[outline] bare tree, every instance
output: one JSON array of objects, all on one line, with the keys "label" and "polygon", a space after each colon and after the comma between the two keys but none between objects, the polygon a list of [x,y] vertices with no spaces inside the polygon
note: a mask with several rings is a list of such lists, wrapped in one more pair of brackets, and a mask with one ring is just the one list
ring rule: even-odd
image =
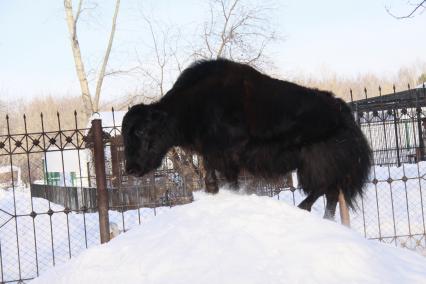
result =
[{"label": "bare tree", "polygon": [[426,73],[423,73],[418,77],[417,82],[419,84],[424,84],[426,81]]},{"label": "bare tree", "polygon": [[[182,71],[182,66],[191,59],[202,59],[227,58],[237,61],[257,66],[265,63],[265,49],[269,43],[277,38],[267,15],[272,9],[271,7],[250,5],[247,0],[207,0],[209,11],[210,19],[202,24],[202,30],[198,31],[200,40],[196,46],[192,45],[186,52],[181,52],[188,49],[180,46],[180,31],[172,28],[163,23],[159,24],[145,16],[143,16],[148,26],[152,41],[153,63],[154,68],[147,69],[147,60],[139,60],[141,74],[152,86],[156,95],[160,97],[164,95],[169,83],[167,74],[171,71],[175,71],[174,77]],[[204,176],[202,159],[194,157],[193,153],[177,148],[172,148],[167,157],[172,161],[173,166],[188,183],[188,186],[194,188],[195,184],[189,182],[196,177]]]},{"label": "bare tree", "polygon": [[[194,31],[196,35],[187,40],[181,37],[181,30],[163,23],[158,22],[142,14],[142,16],[147,24],[151,38],[151,54],[142,60],[138,54],[139,70],[144,83],[151,87],[148,93],[154,93],[157,98],[163,96],[167,88],[182,70],[184,65],[195,59],[206,59],[225,58],[259,67],[268,61],[265,50],[270,43],[279,39],[272,24],[272,17],[274,8],[271,3],[265,4],[254,3],[249,0],[206,0],[208,20],[192,26],[200,27]],[[142,99],[152,100],[153,95]]]},{"label": "bare tree", "polygon": [[[6,102],[1,99],[0,100],[0,121],[4,122],[3,121],[3,120],[7,114],[7,107]],[[4,123],[0,123],[0,135],[6,133],[6,125]]]},{"label": "bare tree", "polygon": [[83,5],[83,0],[79,0],[76,12],[74,13],[72,5],[72,0],[64,0],[64,5],[67,24],[70,36],[72,50],[77,74],[79,80],[83,100],[85,107],[85,113],[88,118],[93,112],[99,111],[99,105],[103,81],[106,75],[106,70],[114,38],[116,27],[116,22],[120,5],[120,0],[116,0],[114,15],[113,17],[111,30],[109,35],[109,39],[106,51],[98,74],[95,92],[94,96],[91,95],[87,77],[87,73],[84,66],[77,34],[77,27],[79,18],[84,10]]},{"label": "bare tree", "polygon": [[201,37],[201,45],[195,49],[194,54],[195,58],[204,58],[208,59],[221,57],[230,59],[252,65],[261,65],[265,59],[265,48],[273,41],[277,39],[276,33],[271,24],[270,16],[273,12],[273,7],[267,6],[261,4],[251,5],[246,1],[242,0],[209,0],[209,20],[204,22]]},{"label": "bare tree", "polygon": [[[152,90],[157,98],[165,95],[167,87],[166,81],[167,71],[171,68],[177,68],[179,73],[182,71],[181,66],[181,62],[177,55],[178,49],[177,44],[179,35],[179,31],[173,31],[172,28],[164,24],[158,24],[144,15],[144,19],[148,26],[152,41],[153,63],[154,68],[146,69],[146,62],[139,59],[139,70],[142,75],[152,86]],[[173,168],[185,179],[188,190],[194,190],[197,185],[193,182],[202,177],[203,172],[200,168],[200,163],[196,163],[195,160],[198,162],[200,159],[194,160],[193,154],[180,148],[175,147],[170,150],[167,156],[173,164]],[[151,101],[153,97],[144,96],[143,101]],[[198,179],[194,178],[198,176]]]},{"label": "bare tree", "polygon": [[139,70],[144,78],[148,80],[152,86],[153,91],[157,97],[162,97],[165,93],[165,76],[166,68],[171,68],[170,60],[174,55],[176,51],[172,49],[170,43],[171,31],[169,27],[163,27],[166,25],[160,25],[155,23],[150,19],[148,17],[144,16],[145,21],[149,27],[149,30],[152,42],[152,51],[154,54],[154,60],[152,66],[156,66],[152,69],[146,69],[144,62],[143,63],[138,55],[139,66]]},{"label": "bare tree", "polygon": [[413,3],[412,1],[408,1],[407,4],[412,7],[408,13],[404,15],[400,16],[395,15],[391,10],[390,7],[386,7],[386,11],[392,16],[397,19],[405,19],[414,17],[416,14],[420,14],[423,13],[426,8],[426,0],[424,1],[417,1]]}]

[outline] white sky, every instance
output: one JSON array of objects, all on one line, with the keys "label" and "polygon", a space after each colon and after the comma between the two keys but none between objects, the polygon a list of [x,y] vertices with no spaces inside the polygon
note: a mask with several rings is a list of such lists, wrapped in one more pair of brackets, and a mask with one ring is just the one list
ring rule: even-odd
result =
[{"label": "white sky", "polygon": [[[284,0],[276,2],[275,14],[271,16],[277,30],[286,40],[271,47],[270,54],[281,76],[290,78],[294,73],[312,74],[320,77],[324,69],[334,71],[343,76],[355,76],[361,73],[393,74],[402,66],[426,61],[426,38],[423,33],[426,26],[426,13],[409,20],[396,20],[386,13],[385,7],[390,5],[395,12],[404,14],[407,10],[406,1],[398,0],[369,0],[347,1],[335,0],[313,1]],[[18,0],[10,1],[0,0],[0,96],[10,101],[16,98],[21,98],[48,95],[78,95],[79,86],[75,72],[64,14],[63,1],[42,0],[38,1]],[[195,24],[202,22],[205,15],[206,2],[193,0],[168,1],[164,0],[149,0],[145,1],[123,0],[119,16],[115,42],[111,56],[111,66],[116,68],[134,66],[137,51],[140,55],[149,54],[151,43],[146,23],[140,20],[141,12],[184,31],[191,30]],[[104,0],[86,21],[81,24],[79,39],[88,70],[97,67],[106,45],[114,4],[114,0]],[[139,88],[141,83],[134,77],[108,78],[103,89],[105,99],[110,100]]]}]

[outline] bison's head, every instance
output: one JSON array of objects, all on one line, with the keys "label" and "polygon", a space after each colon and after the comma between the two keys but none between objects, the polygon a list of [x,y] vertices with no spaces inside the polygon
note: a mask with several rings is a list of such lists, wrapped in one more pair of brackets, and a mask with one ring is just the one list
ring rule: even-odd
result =
[{"label": "bison's head", "polygon": [[126,167],[126,172],[132,175],[141,176],[159,167],[170,146],[170,135],[167,134],[169,128],[167,123],[168,117],[167,113],[156,109],[151,105],[144,105],[140,104],[132,107],[123,118],[122,129],[123,140],[125,149]]}]

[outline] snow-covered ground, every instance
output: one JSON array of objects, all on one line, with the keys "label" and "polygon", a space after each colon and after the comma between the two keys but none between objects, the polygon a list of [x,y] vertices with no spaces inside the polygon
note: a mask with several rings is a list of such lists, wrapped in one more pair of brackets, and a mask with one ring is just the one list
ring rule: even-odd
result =
[{"label": "snow-covered ground", "polygon": [[[422,255],[426,256],[426,227],[425,223],[426,211],[426,162],[421,162],[416,164],[404,164],[400,167],[377,166],[373,167],[370,176],[370,181],[377,180],[376,185],[372,182],[367,183],[364,193],[364,198],[357,200],[358,210],[350,212],[351,224],[351,228],[357,231],[369,239],[374,239],[393,244],[395,246],[405,247],[418,252]],[[280,192],[279,198],[291,204],[297,205],[303,200],[304,196],[297,191],[294,194],[289,191]],[[324,199],[320,198],[313,206],[313,213],[321,216],[324,212]],[[339,211],[336,215],[337,222],[339,220]]]},{"label": "snow-covered ground", "polygon": [[240,195],[222,190],[218,195],[196,194],[196,201],[191,204],[177,207],[114,239],[110,243],[89,249],[67,263],[44,273],[32,283],[205,283],[347,283],[426,283],[426,258],[412,252],[380,243],[366,240],[362,235],[342,226],[268,197]]},{"label": "snow-covered ground", "polygon": [[[88,213],[84,214],[56,212],[50,216],[46,214],[50,207],[54,211],[62,211],[64,207],[50,202],[41,198],[31,198],[29,188],[17,188],[14,192],[10,190],[0,190],[0,282],[11,280],[33,278],[38,274],[55,265],[67,262],[70,258],[78,255],[87,249],[100,244],[99,231],[99,217],[97,213]],[[127,229],[144,222],[169,208],[152,209],[147,208],[120,213],[115,211],[109,211],[110,222],[116,224],[122,229],[123,225]],[[7,213],[14,214],[15,207],[17,215],[27,215],[32,211],[39,213],[34,219],[29,216],[20,216],[14,219]]]},{"label": "snow-covered ground", "polygon": [[[87,247],[97,246],[99,242],[99,222],[97,213],[81,214],[72,213],[67,214],[60,212],[52,215],[40,214],[34,219],[28,216],[21,216],[13,219],[8,213],[14,214],[14,199],[12,190],[0,190],[0,281],[19,279],[32,278],[45,271],[54,265],[65,263],[85,251]],[[351,212],[351,223],[352,229],[367,238],[380,239],[393,245],[404,246],[416,251],[421,255],[426,256],[425,224],[424,219],[426,196],[426,181],[423,177],[426,173],[426,163],[422,162],[418,164],[405,164],[401,167],[374,167],[371,179],[378,179],[377,186],[370,182],[366,188],[364,200],[357,201],[360,208],[357,212]],[[171,210],[168,208],[131,210],[123,213],[110,211],[110,221],[118,226],[120,230],[128,230],[140,224],[144,226],[146,222],[156,215]],[[46,213],[49,208],[49,202],[43,199],[30,197],[29,189],[15,188],[16,214],[28,215],[32,211],[39,213]],[[283,201],[289,204],[297,204],[305,197],[298,191],[285,191],[270,199]],[[324,201],[321,197],[313,208],[313,215],[322,216],[324,209]],[[247,208],[246,211],[264,212],[268,210],[269,203],[264,203],[264,208]],[[50,207],[55,211],[62,211],[63,207],[51,203]],[[238,203],[245,204],[245,199],[241,198]],[[389,177],[393,178],[390,185],[387,181]],[[402,180],[404,176],[407,177],[406,183]],[[18,263],[18,243],[20,260]],[[395,239],[391,236],[401,236]],[[336,218],[339,223],[338,212]],[[203,195],[198,196],[203,199]]]}]

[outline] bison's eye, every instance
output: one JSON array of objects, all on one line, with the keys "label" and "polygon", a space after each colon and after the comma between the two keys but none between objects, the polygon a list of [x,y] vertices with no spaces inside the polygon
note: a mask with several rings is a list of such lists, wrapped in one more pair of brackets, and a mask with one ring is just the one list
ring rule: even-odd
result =
[{"label": "bison's eye", "polygon": [[145,136],[145,131],[143,130],[137,130],[134,132],[136,136],[140,138],[144,136]]}]

